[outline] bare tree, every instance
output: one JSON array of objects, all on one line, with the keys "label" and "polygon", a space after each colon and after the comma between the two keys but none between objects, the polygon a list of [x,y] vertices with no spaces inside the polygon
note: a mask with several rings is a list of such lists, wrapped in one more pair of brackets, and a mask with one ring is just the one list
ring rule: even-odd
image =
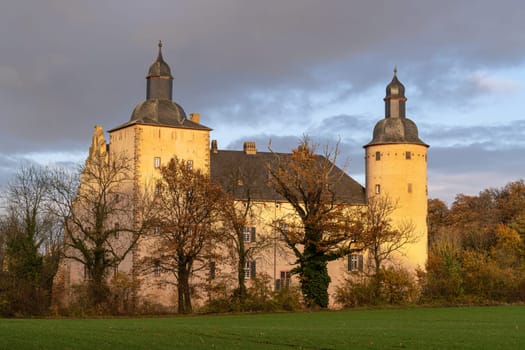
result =
[{"label": "bare tree", "polygon": [[384,263],[390,260],[395,253],[400,253],[405,246],[416,243],[421,237],[416,233],[414,224],[409,220],[395,224],[392,220],[392,215],[397,208],[397,203],[387,196],[382,195],[369,198],[367,210],[361,213],[362,219],[360,220],[362,225],[361,232],[359,236],[360,242],[368,251],[373,261],[374,276],[376,297],[380,295],[381,279],[381,270],[384,266]]},{"label": "bare tree", "polygon": [[[7,186],[4,200],[6,214],[2,221],[0,234],[4,252],[3,266],[7,266],[7,275],[10,287],[13,291],[9,298],[15,312],[26,314],[41,314],[47,311],[49,305],[52,281],[58,267],[62,235],[62,231],[58,219],[49,208],[50,202],[50,170],[34,165],[21,168]],[[18,296],[22,300],[15,300]]]},{"label": "bare tree", "polygon": [[297,148],[293,150],[291,155],[285,155],[275,154],[275,163],[267,166],[271,176],[270,184],[276,191],[288,201],[293,208],[296,215],[292,217],[280,219],[276,224],[287,246],[291,248],[297,258],[298,266],[291,271],[298,274],[301,285],[301,289],[307,306],[328,307],[328,287],[330,280],[327,269],[327,262],[344,256],[357,249],[353,244],[357,229],[353,211],[349,210],[348,203],[338,194],[339,185],[346,175],[335,164],[338,152],[337,147],[332,151],[326,148],[323,157],[315,153],[316,147],[305,136]]},{"label": "bare tree", "polygon": [[249,163],[242,163],[240,164],[232,164],[227,167],[228,174],[221,178],[225,181],[221,184],[226,193],[224,204],[222,207],[222,228],[225,236],[230,257],[237,276],[237,288],[234,293],[234,297],[243,305],[247,296],[247,290],[245,280],[245,272],[246,264],[252,260],[258,252],[262,250],[271,243],[268,237],[256,234],[254,223],[258,222],[260,214],[255,202],[257,197],[261,195],[259,192],[261,184],[266,184],[266,178],[262,179],[260,169],[255,168]]},{"label": "bare tree", "polygon": [[144,259],[145,270],[161,269],[172,273],[176,282],[178,297],[178,313],[192,313],[190,277],[193,273],[208,266],[208,262],[212,259],[214,247],[220,238],[220,232],[212,226],[219,220],[220,208],[223,204],[223,192],[220,186],[210,181],[209,177],[198,170],[193,170],[184,160],[173,158],[167,166],[161,168],[161,177],[156,187],[153,207],[155,214],[156,236],[150,238],[150,255]]},{"label": "bare tree", "polygon": [[80,263],[84,266],[88,283],[88,293],[91,305],[105,305],[109,294],[107,278],[110,271],[118,266],[134,248],[138,240],[149,226],[149,214],[151,207],[148,203],[148,193],[138,190],[133,181],[133,174],[130,159],[123,157],[109,158],[105,150],[92,151],[80,173],[80,183],[77,190],[75,183],[78,177],[74,174],[63,173],[57,174],[53,183],[55,207],[61,214],[64,221],[65,233],[65,243],[64,256]]}]

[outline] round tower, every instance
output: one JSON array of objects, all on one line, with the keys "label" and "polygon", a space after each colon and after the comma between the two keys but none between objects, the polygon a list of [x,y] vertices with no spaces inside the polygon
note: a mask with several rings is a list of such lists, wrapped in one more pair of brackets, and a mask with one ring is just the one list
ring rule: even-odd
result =
[{"label": "round tower", "polygon": [[366,192],[368,200],[376,196],[386,196],[397,206],[391,217],[394,225],[402,225],[411,221],[414,227],[414,234],[419,238],[417,243],[405,245],[397,258],[409,269],[419,267],[424,268],[427,257],[427,150],[429,146],[418,137],[418,130],[416,124],[405,116],[405,104],[407,99],[405,95],[405,88],[397,77],[397,72],[395,68],[393,79],[386,87],[385,108],[385,118],[379,121],[374,128],[373,138],[365,147]]}]

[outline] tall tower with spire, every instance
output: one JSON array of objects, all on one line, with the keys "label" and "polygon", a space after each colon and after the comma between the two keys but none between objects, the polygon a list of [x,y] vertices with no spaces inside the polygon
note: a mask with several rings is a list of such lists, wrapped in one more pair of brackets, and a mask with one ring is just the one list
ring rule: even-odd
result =
[{"label": "tall tower with spire", "polygon": [[397,207],[391,217],[395,225],[401,225],[410,221],[414,226],[414,233],[419,239],[417,243],[407,245],[399,258],[405,267],[411,269],[419,266],[423,268],[426,262],[427,254],[427,150],[429,146],[419,138],[416,124],[406,117],[406,105],[405,88],[397,76],[397,69],[394,69],[394,75],[391,82],[386,86],[385,107],[385,117],[378,122],[374,128],[372,140],[365,147],[366,193],[369,200],[376,196],[387,196],[393,203],[397,203]]},{"label": "tall tower with spire", "polygon": [[173,100],[173,78],[170,67],[164,60],[162,52],[163,43],[159,41],[157,58],[150,66],[146,78],[146,99],[135,107],[128,122],[116,127],[109,131],[110,135],[110,156],[123,155],[133,160],[135,169],[135,178],[139,186],[159,176],[159,168],[168,163],[170,159],[176,156],[189,162],[196,168],[209,172],[209,136],[211,129],[201,124],[199,114],[190,114],[189,119],[183,108]]}]

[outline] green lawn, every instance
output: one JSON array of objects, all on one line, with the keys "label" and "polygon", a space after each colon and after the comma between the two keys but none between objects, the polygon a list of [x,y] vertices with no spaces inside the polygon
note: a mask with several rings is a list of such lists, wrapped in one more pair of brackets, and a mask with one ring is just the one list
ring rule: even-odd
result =
[{"label": "green lawn", "polygon": [[304,313],[156,318],[109,319],[0,319],[0,349],[225,349],[525,349],[525,307],[472,307],[468,308],[437,308],[366,310]]}]

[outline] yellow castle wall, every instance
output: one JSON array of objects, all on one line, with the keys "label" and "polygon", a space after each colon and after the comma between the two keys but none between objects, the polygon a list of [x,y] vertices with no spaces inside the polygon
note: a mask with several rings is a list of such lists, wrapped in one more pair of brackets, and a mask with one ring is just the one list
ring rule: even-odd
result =
[{"label": "yellow castle wall", "polygon": [[[152,192],[156,181],[160,176],[160,167],[165,166],[175,156],[186,161],[191,161],[195,169],[200,169],[205,173],[209,174],[209,130],[170,127],[162,126],[137,124],[113,131],[110,135],[110,157],[117,157],[123,155],[131,160],[134,171],[134,184],[137,190],[146,189]],[[164,280],[174,282],[169,273],[164,272],[159,276],[148,274],[139,277],[141,281],[141,288],[140,295],[150,301],[167,306],[173,306],[177,300],[174,286],[169,284],[161,287],[158,282]],[[145,237],[139,241],[136,249],[119,265],[119,270],[126,272],[131,272],[133,264],[138,264],[141,257],[145,256],[152,238]],[[160,158],[160,163],[155,164],[155,158]]]},{"label": "yellow castle wall", "polygon": [[[393,223],[400,224],[410,219],[415,226],[414,233],[419,236],[419,242],[407,245],[397,257],[407,268],[412,270],[418,267],[424,268],[427,258],[427,149],[426,145],[410,144],[384,144],[367,146],[365,157],[366,171],[366,187],[367,199],[377,195],[377,185],[381,186],[379,195],[387,196],[397,204],[397,208],[392,215]],[[380,152],[380,160],[376,159],[376,152]],[[410,152],[410,160],[406,156],[406,152]]]}]

